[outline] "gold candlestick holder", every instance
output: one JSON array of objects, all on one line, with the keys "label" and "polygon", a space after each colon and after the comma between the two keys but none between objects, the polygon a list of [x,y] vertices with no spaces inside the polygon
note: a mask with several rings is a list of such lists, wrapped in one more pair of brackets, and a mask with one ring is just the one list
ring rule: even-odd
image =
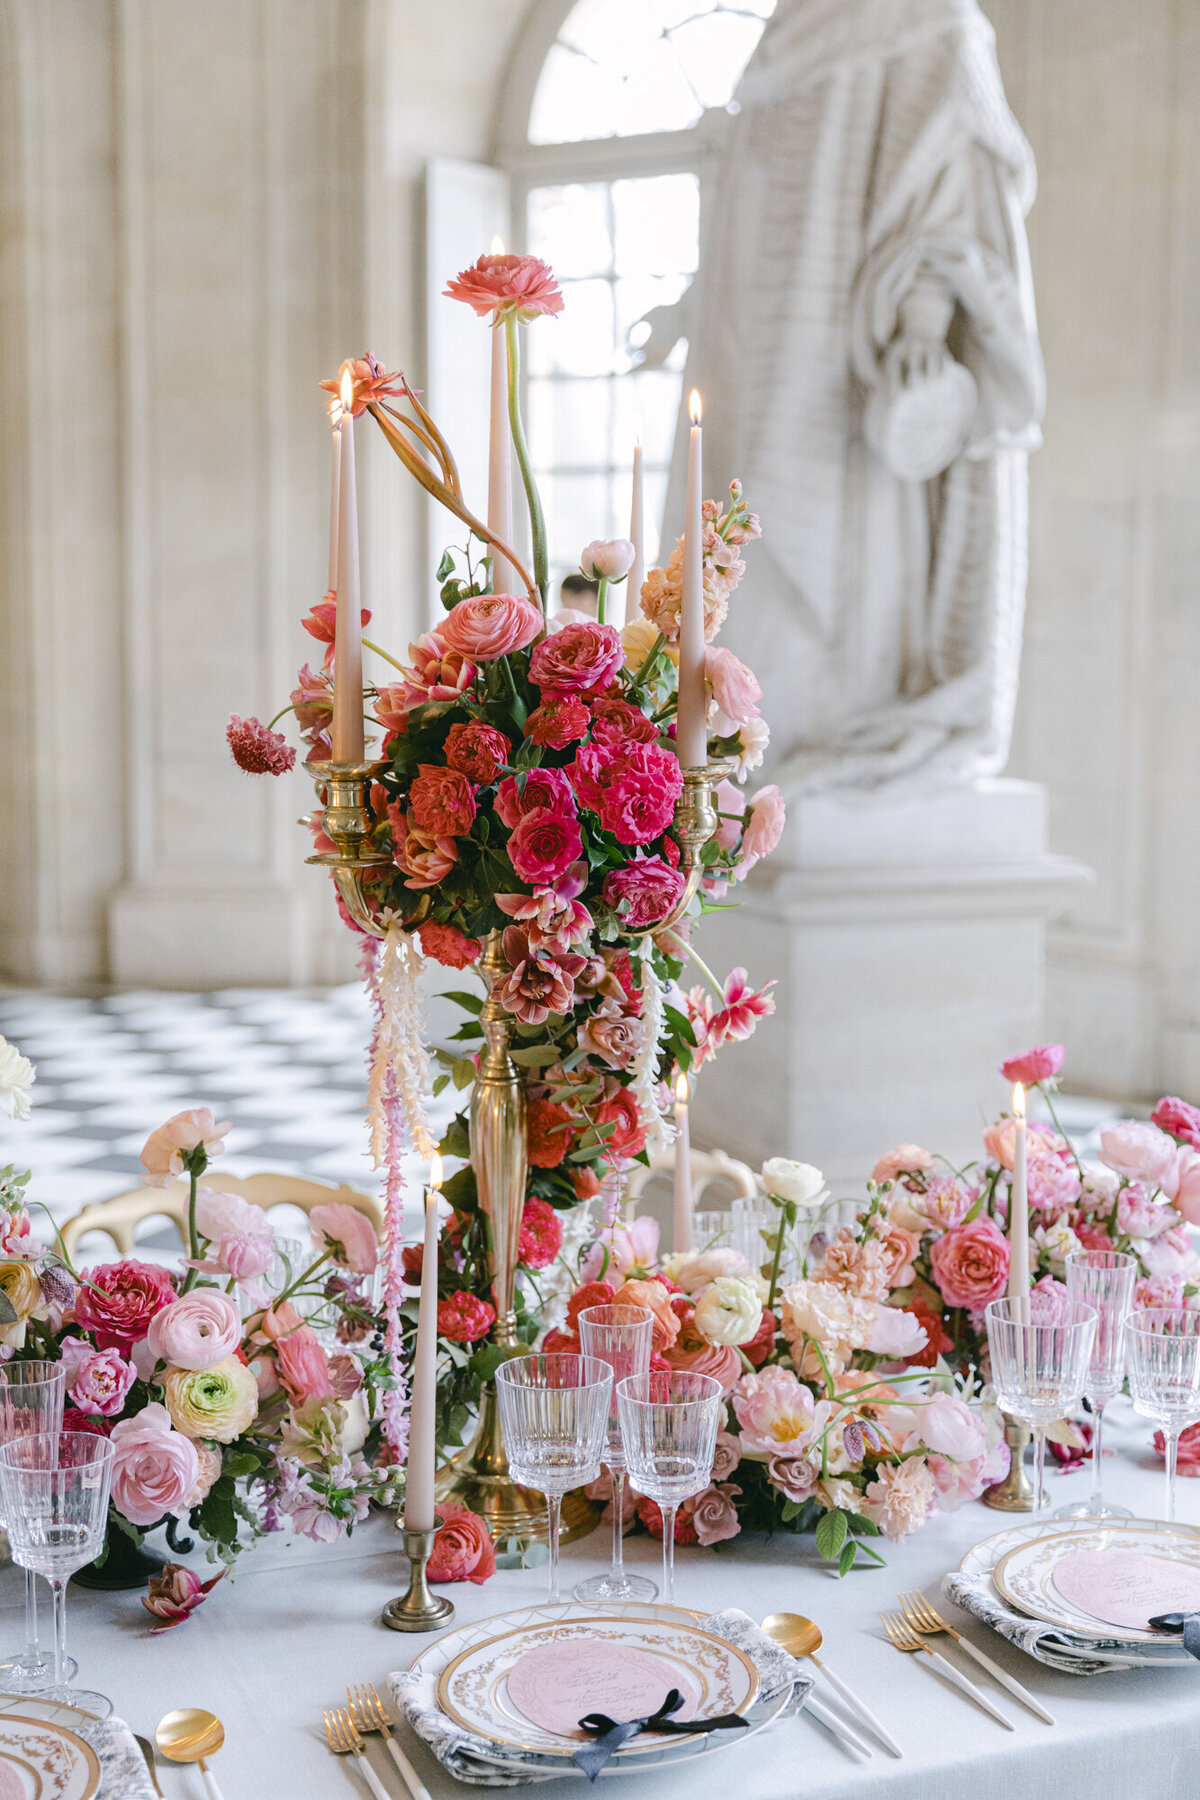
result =
[{"label": "gold candlestick holder", "polygon": [[315,779],[322,806],[322,827],[336,847],[333,853],[314,854],[305,861],[330,868],[340,895],[355,923],[372,936],[383,937],[384,931],[366,899],[365,879],[370,871],[389,866],[393,859],[386,853],[375,848],[372,838],[373,823],[367,800],[370,783],[380,765],[378,761],[342,763],[324,760],[307,764]]},{"label": "gold candlestick holder", "polygon": [[441,1522],[440,1517],[434,1527],[425,1531],[403,1528],[404,1550],[410,1561],[410,1582],[407,1591],[387,1604],[382,1613],[382,1622],[390,1629],[409,1632],[428,1632],[447,1624],[454,1615],[455,1609],[450,1599],[430,1593],[426,1572],[438,1526]]},{"label": "gold candlestick holder", "polygon": [[1010,1512],[1034,1512],[1034,1484],[1025,1469],[1025,1452],[1032,1440],[1032,1432],[1029,1426],[1005,1412],[1005,1440],[1010,1450],[1010,1470],[1005,1478],[984,1491],[982,1497],[984,1504],[995,1509]]},{"label": "gold candlestick holder", "polygon": [[[717,758],[703,766],[682,769],[683,790],[676,807],[673,832],[681,848],[680,870],[685,874],[685,885],[678,899],[669,912],[652,927],[655,934],[670,929],[685,916],[699,888],[704,871],[702,852],[716,832],[721,820],[714,799],[714,788],[736,768],[736,758]],[[641,938],[647,934],[643,931],[621,933],[626,938]]]}]

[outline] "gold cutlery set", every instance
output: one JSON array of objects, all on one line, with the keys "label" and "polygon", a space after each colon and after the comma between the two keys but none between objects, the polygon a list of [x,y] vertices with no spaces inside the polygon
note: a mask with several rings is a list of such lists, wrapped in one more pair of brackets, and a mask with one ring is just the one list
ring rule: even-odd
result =
[{"label": "gold cutlery set", "polygon": [[420,1779],[396,1738],[393,1723],[372,1683],[347,1687],[347,1707],[326,1710],[323,1715],[326,1737],[331,1753],[352,1755],[367,1786],[377,1800],[395,1800],[365,1755],[363,1739],[367,1735],[377,1731],[387,1746],[410,1800],[431,1800],[428,1790]]},{"label": "gold cutlery set", "polygon": [[1017,1700],[1047,1724],[1055,1724],[1054,1716],[1018,1681],[1010,1675],[945,1619],[920,1592],[898,1594],[899,1614],[885,1613],[880,1615],[886,1635],[895,1648],[906,1653],[926,1653],[939,1673],[1009,1731],[1015,1728],[1008,1716],[970,1679],[925,1641],[926,1637],[947,1634]]}]

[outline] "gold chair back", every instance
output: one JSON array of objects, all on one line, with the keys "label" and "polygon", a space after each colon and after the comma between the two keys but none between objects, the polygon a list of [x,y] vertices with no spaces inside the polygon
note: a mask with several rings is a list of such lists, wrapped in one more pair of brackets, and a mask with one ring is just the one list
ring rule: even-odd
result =
[{"label": "gold chair back", "polygon": [[[137,1229],[146,1219],[164,1217],[176,1226],[182,1244],[187,1245],[188,1182],[181,1181],[168,1188],[140,1187],[87,1206],[60,1229],[67,1252],[73,1259],[77,1243],[87,1232],[102,1232],[109,1236],[122,1256],[134,1254]],[[316,1206],[335,1203],[351,1206],[370,1220],[379,1237],[384,1220],[381,1205],[375,1198],[347,1185],[338,1186],[307,1178],[266,1172],[240,1178],[215,1172],[206,1186],[236,1194],[265,1210],[287,1203],[309,1214]]]}]

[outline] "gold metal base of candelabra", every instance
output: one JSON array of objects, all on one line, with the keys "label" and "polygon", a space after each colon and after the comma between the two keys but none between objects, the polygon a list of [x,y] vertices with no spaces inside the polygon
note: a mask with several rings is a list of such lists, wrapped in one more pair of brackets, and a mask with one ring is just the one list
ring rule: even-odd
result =
[{"label": "gold metal base of candelabra", "polygon": [[1032,1440],[1032,1432],[1028,1426],[1007,1414],[1003,1414],[1005,1422],[1005,1438],[1010,1450],[1010,1470],[1004,1480],[985,1490],[982,1496],[983,1502],[991,1508],[1007,1512],[1034,1512],[1034,1484],[1024,1468],[1025,1452]]},{"label": "gold metal base of candelabra", "polygon": [[[548,1542],[548,1520],[544,1496],[513,1481],[503,1444],[494,1385],[488,1382],[482,1390],[476,1431],[468,1444],[439,1473],[435,1483],[436,1501],[466,1506],[483,1518],[495,1543],[514,1538],[523,1546],[533,1541]],[[581,1488],[564,1495],[560,1542],[567,1543],[586,1537],[598,1524],[604,1507],[590,1501]]]},{"label": "gold metal base of candelabra", "polygon": [[410,1585],[405,1594],[390,1601],[382,1611],[382,1622],[390,1629],[409,1632],[425,1632],[441,1628],[454,1617],[454,1604],[446,1597],[433,1595],[428,1588],[426,1570],[437,1530],[436,1526],[429,1530],[411,1530],[402,1527],[405,1551],[410,1560]]}]

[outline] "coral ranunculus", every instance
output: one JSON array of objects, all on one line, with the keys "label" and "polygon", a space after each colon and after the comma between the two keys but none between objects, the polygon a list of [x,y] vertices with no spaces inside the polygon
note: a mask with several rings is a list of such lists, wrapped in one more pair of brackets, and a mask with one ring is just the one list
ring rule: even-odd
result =
[{"label": "coral ranunculus", "polygon": [[947,1305],[978,1312],[1003,1294],[1007,1280],[1009,1261],[1009,1243],[991,1218],[981,1216],[970,1223],[952,1229],[933,1241],[930,1257],[934,1278]]},{"label": "coral ranunculus", "polygon": [[1038,1045],[1027,1053],[1007,1060],[1001,1065],[1000,1072],[1007,1081],[1033,1086],[1053,1078],[1061,1069],[1065,1055],[1064,1045],[1059,1044]]},{"label": "coral ranunculus", "polygon": [[436,1582],[469,1581],[480,1586],[496,1572],[496,1560],[491,1535],[483,1519],[466,1507],[444,1502],[438,1504],[437,1513],[442,1522],[436,1534],[426,1570],[428,1579]]},{"label": "coral ranunculus", "polygon": [[421,764],[417,775],[411,782],[409,796],[412,816],[420,828],[437,836],[459,837],[469,831],[477,813],[476,790],[461,772],[437,765]]},{"label": "coral ranunculus", "polygon": [[491,253],[480,256],[476,263],[449,282],[443,295],[467,303],[479,317],[491,316],[496,324],[509,312],[515,312],[519,319],[528,322],[540,315],[554,315],[562,311],[564,302],[553,273],[545,262],[532,255]]},{"label": "coral ranunculus", "polygon": [[571,1146],[573,1127],[573,1115],[569,1107],[545,1098],[539,1098],[530,1102],[527,1115],[528,1159],[531,1166],[548,1169],[558,1167],[564,1160]]},{"label": "coral ranunculus", "polygon": [[460,600],[440,624],[438,634],[448,648],[477,663],[487,662],[527,647],[540,635],[544,627],[543,615],[537,603],[527,597],[510,594],[485,594]]}]

